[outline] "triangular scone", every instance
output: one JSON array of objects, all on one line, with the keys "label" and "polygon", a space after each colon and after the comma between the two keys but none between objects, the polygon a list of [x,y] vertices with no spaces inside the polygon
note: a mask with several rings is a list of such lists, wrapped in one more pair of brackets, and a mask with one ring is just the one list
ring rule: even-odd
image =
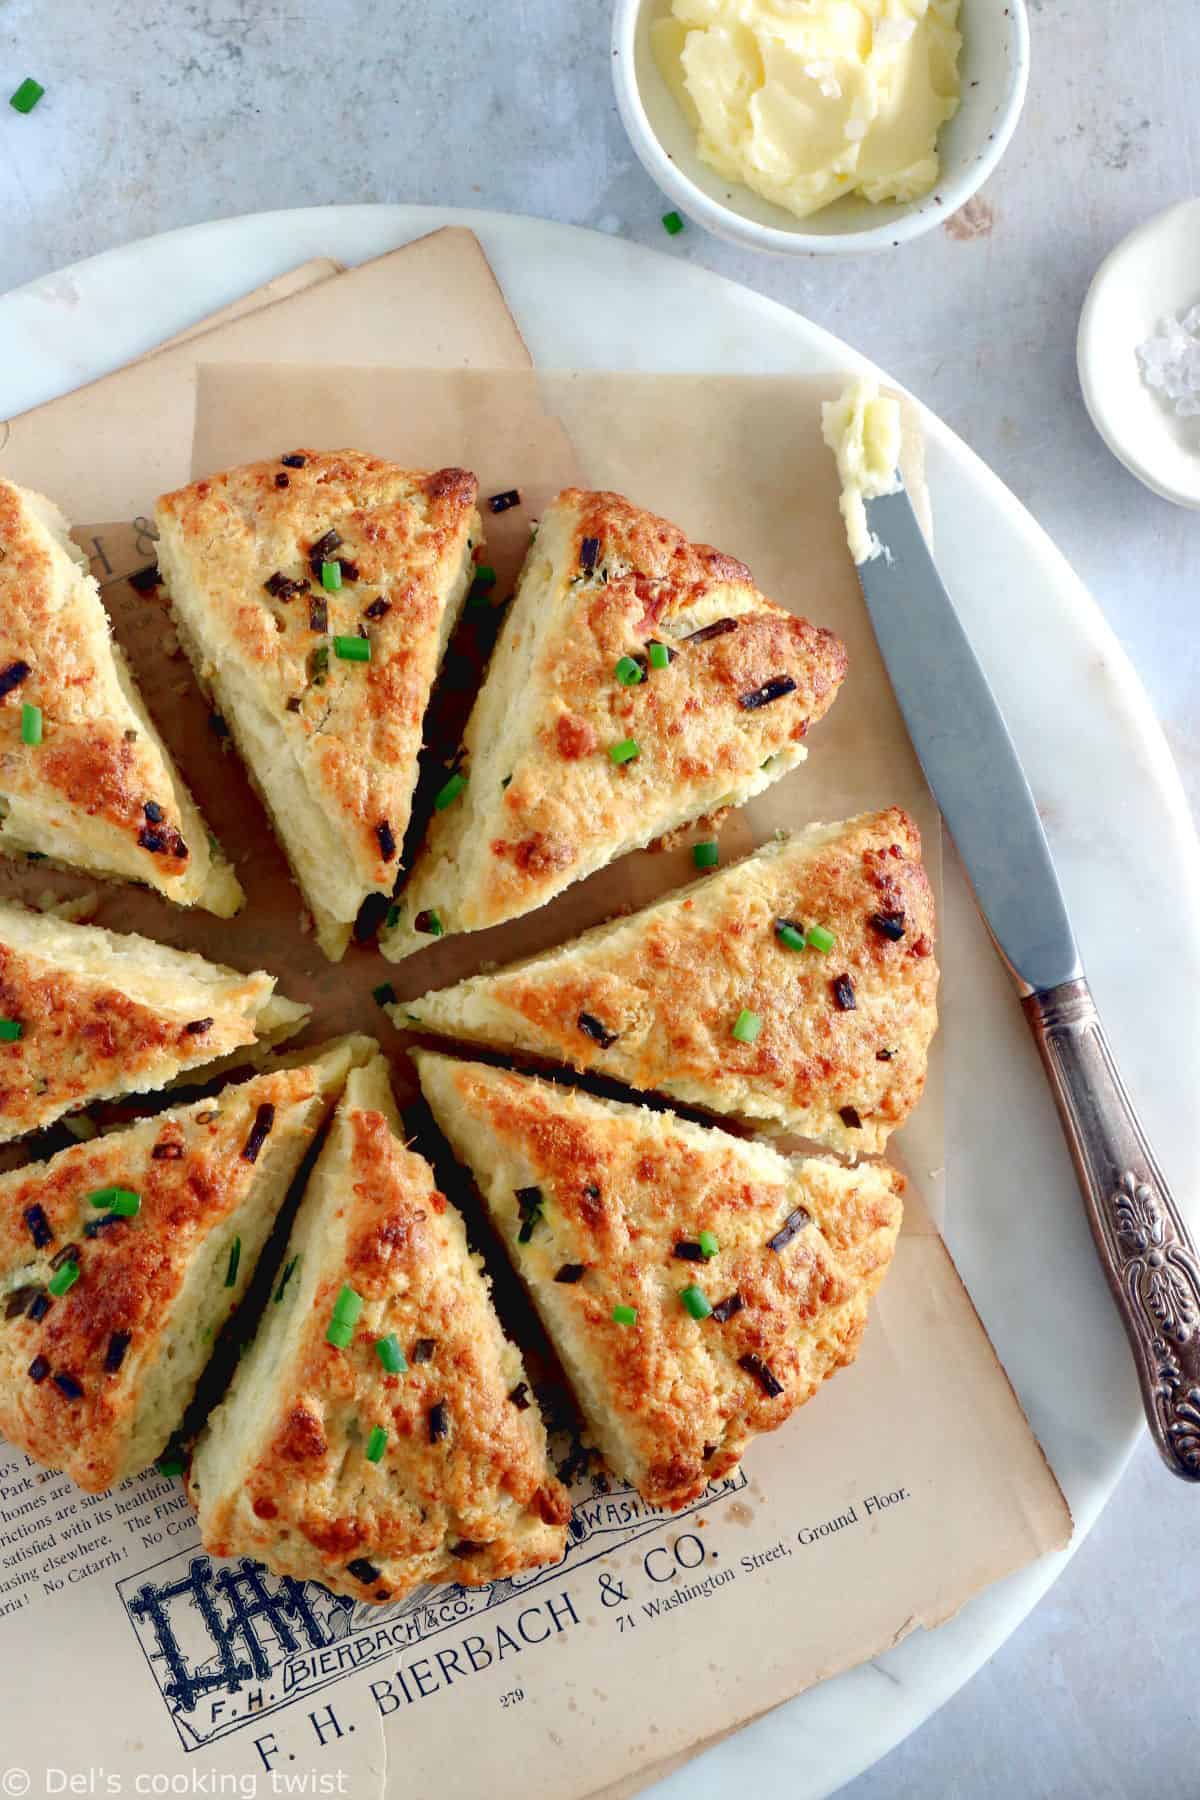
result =
[{"label": "triangular scone", "polygon": [[275,978],[261,970],[248,975],[143,937],[73,923],[0,900],[0,1143],[25,1134],[93,1101],[158,1089],[196,1071],[203,1080],[237,1063],[252,1061],[302,1028],[311,1010],[275,994]]},{"label": "triangular scone", "polygon": [[594,1441],[611,1468],[653,1504],[678,1509],[736,1464],[750,1437],[778,1426],[858,1351],[871,1297],[886,1271],[900,1226],[903,1179],[885,1166],[784,1157],[770,1147],[656,1112],[474,1063],[416,1052],[422,1089],[459,1159],[469,1166],[570,1378]]},{"label": "triangular scone", "polygon": [[[558,949],[389,1009],[400,1027],[412,1023],[451,1037],[553,1058],[710,1111],[732,1114],[851,1153],[877,1153],[920,1098],[937,1014],[933,903],[914,823],[894,809],[830,825],[813,825],[681,890],[640,912],[598,927]],[[733,1032],[746,1012],[759,1026],[752,1040]],[[812,927],[834,939],[827,952],[806,943]]]},{"label": "triangular scone", "polygon": [[360,1600],[385,1601],[424,1581],[485,1583],[561,1557],[570,1504],[548,1467],[545,1431],[516,1346],[506,1340],[491,1304],[487,1281],[468,1249],[462,1219],[437,1190],[430,1165],[403,1145],[383,1057],[353,1072],[302,1202],[265,1318],[230,1387],[196,1444],[188,1480],[205,1546],[214,1554],[253,1556],[280,1574],[313,1579]]},{"label": "triangular scone", "polygon": [[217,1335],[244,1292],[291,1180],[352,1067],[375,1048],[368,1038],[343,1038],[193,1105],[163,1113],[0,1177],[0,1432],[39,1462],[65,1470],[84,1489],[98,1493],[150,1464],[180,1423]]},{"label": "triangular scone", "polygon": [[805,758],[804,733],[831,706],[846,669],[846,652],[835,637],[763,597],[744,566],[613,494],[565,490],[543,514],[514,599],[464,736],[466,786],[435,817],[410,879],[391,912],[382,942],[383,953],[397,961],[444,932],[480,930],[538,908],[571,883],[685,823],[746,801]]},{"label": "triangular scone", "polygon": [[45,497],[0,479],[0,849],[14,855],[33,853],[96,876],[142,882],[179,905],[197,905],[223,917],[233,916],[245,898],[233,871],[224,861],[146,709],[121,650],[112,636],[100,592],[57,507]]},{"label": "triangular scone", "polygon": [[163,497],[157,504],[160,567],[169,587],[177,629],[202,684],[215,699],[275,826],[328,957],[341,958],[364,900],[374,892],[390,896],[398,876],[431,687],[469,587],[481,534],[475,477],[459,468],[416,473],[360,452],[298,451],[285,458],[243,466]]}]

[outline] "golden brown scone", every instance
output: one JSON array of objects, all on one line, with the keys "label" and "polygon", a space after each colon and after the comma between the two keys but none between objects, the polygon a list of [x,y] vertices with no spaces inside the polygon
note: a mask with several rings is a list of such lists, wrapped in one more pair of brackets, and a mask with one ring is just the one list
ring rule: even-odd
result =
[{"label": "golden brown scone", "polygon": [[[516,1347],[504,1339],[481,1269],[468,1250],[462,1219],[437,1190],[429,1165],[402,1145],[385,1062],[380,1058],[353,1072],[302,1203],[263,1325],[195,1447],[188,1481],[205,1546],[215,1554],[253,1556],[280,1574],[320,1581],[335,1592],[380,1603],[428,1580],[478,1585],[560,1558],[570,1503],[548,1468],[545,1432]],[[332,1324],[340,1298],[349,1322],[341,1333]]]},{"label": "golden brown scone", "polygon": [[781,1425],[837,1369],[853,1361],[866,1324],[868,1304],[890,1261],[901,1220],[902,1177],[884,1166],[784,1157],[770,1147],[658,1113],[477,1064],[416,1051],[422,1089],[459,1159],[467,1163],[565,1366],[596,1444],[613,1470],[655,1505],[678,1509],[735,1466],[750,1437]]},{"label": "golden brown scone", "polygon": [[[160,568],[169,587],[177,629],[203,686],[212,693],[274,824],[328,957],[340,959],[366,896],[393,892],[411,808],[424,715],[440,660],[474,575],[473,551],[481,542],[476,478],[464,470],[410,471],[357,451],[303,451],[225,472],[163,497],[157,502]],[[337,569],[337,592],[322,585],[325,565]]]},{"label": "golden brown scone", "polygon": [[370,1039],[344,1038],[305,1053],[306,1057],[181,1109],[172,1110],[0,1177],[0,1431],[37,1461],[66,1471],[84,1489],[97,1493],[149,1465],[179,1424],[217,1335],[244,1292],[287,1188],[350,1070],[375,1048]]},{"label": "golden brown scone", "polygon": [[[444,932],[480,930],[538,908],[575,880],[695,819],[749,799],[805,758],[804,735],[832,704],[846,669],[846,655],[838,639],[763,597],[745,566],[707,546],[692,544],[673,526],[614,494],[568,489],[543,514],[485,681],[464,734],[466,789],[435,818],[382,938],[383,953],[397,961]],[[649,662],[651,643],[667,647],[671,664],[658,669]],[[626,687],[616,673],[619,662],[627,675],[634,664],[642,678]],[[617,762],[609,752],[632,743],[638,752]]]},{"label": "golden brown scone", "polygon": [[0,1143],[24,1135],[96,1100],[162,1088],[183,1075],[202,1070],[202,1080],[239,1062],[252,1061],[302,1028],[311,1010],[275,994],[275,978],[261,970],[249,975],[142,937],[71,922],[0,900],[0,1106]]},{"label": "golden brown scone", "polygon": [[[447,1036],[558,1059],[581,1071],[591,1069],[702,1108],[808,1137],[850,1154],[878,1152],[920,1099],[936,1017],[937,966],[933,955],[934,911],[916,827],[900,809],[811,826],[632,915],[600,926],[558,949],[388,1009],[401,1029],[410,1022]],[[833,933],[833,949],[793,948],[797,935],[816,925]],[[753,1043],[736,1040],[731,1029],[744,1009],[762,1021]]]},{"label": "golden brown scone", "polygon": [[0,849],[12,855],[33,853],[104,878],[143,882],[180,906],[198,905],[225,918],[236,913],[244,898],[145,708],[122,652],[112,636],[100,593],[59,509],[44,497],[0,479]]}]

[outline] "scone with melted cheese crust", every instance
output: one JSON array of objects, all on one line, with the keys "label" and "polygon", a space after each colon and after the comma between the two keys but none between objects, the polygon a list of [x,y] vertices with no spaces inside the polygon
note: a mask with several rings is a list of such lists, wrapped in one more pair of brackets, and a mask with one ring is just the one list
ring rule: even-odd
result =
[{"label": "scone with melted cheese crust", "polygon": [[0,900],[0,1017],[20,1032],[0,1042],[0,1143],[46,1126],[67,1113],[99,1100],[155,1090],[194,1072],[203,1080],[235,1064],[256,1060],[304,1027],[311,1009],[275,994],[275,978],[261,970],[248,975],[139,936],[71,922]]},{"label": "scone with melted cheese crust", "polygon": [[142,882],[179,905],[201,907],[222,917],[233,916],[245,897],[212,838],[142,701],[120,647],[113,638],[100,593],[59,509],[45,497],[0,479],[0,849],[12,855],[34,853],[98,877]]},{"label": "scone with melted cheese crust", "polygon": [[[899,808],[835,824],[810,826],[676,892],[638,913],[597,927],[571,944],[388,1009],[401,1029],[409,1023],[467,1041],[554,1058],[582,1072],[589,1069],[713,1112],[730,1114],[852,1154],[879,1152],[921,1096],[936,1018],[937,968],[933,953],[934,911],[916,827]],[[735,1040],[732,1027],[744,1009],[762,1022],[753,1042]],[[832,950],[793,947],[815,925],[833,934]]]},{"label": "scone with melted cheese crust", "polygon": [[375,1048],[369,1039],[344,1037],[182,1109],[172,1110],[0,1176],[0,1432],[39,1462],[65,1470],[82,1488],[97,1493],[148,1466],[182,1420],[217,1334],[244,1293],[280,1205],[351,1067]]},{"label": "scone with melted cheese crust", "polygon": [[425,711],[442,655],[473,579],[473,551],[481,541],[476,478],[464,470],[410,471],[359,451],[303,452],[230,470],[163,497],[157,503],[160,567],[168,586],[179,635],[201,681],[219,708],[271,818],[313,919],[322,950],[334,961],[343,956],[363,901],[371,894],[391,895],[410,813]]},{"label": "scone with melted cheese crust", "polygon": [[[437,1190],[428,1163],[404,1147],[383,1057],[353,1072],[303,1200],[265,1320],[195,1448],[188,1481],[205,1545],[214,1554],[253,1556],[275,1570],[369,1602],[392,1599],[420,1582],[482,1584],[561,1557],[570,1502],[548,1468],[545,1432],[515,1345],[505,1340],[491,1304],[486,1279],[468,1250],[462,1219]],[[340,1298],[349,1322],[340,1334],[332,1328]]]},{"label": "scone with melted cheese crust", "polygon": [[870,1301],[890,1262],[901,1221],[902,1177],[884,1166],[784,1157],[770,1147],[656,1112],[474,1063],[417,1051],[420,1084],[455,1153],[470,1169],[568,1373],[595,1443],[612,1469],[653,1504],[677,1510],[736,1465],[750,1437],[777,1427],[858,1351]]},{"label": "scone with melted cheese crust", "polygon": [[762,596],[743,565],[614,494],[565,490],[543,514],[488,672],[464,734],[466,787],[435,819],[380,941],[385,955],[398,961],[442,933],[480,930],[539,908],[571,883],[691,821],[746,802],[804,759],[806,730],[831,706],[845,672],[846,654],[838,639]]}]

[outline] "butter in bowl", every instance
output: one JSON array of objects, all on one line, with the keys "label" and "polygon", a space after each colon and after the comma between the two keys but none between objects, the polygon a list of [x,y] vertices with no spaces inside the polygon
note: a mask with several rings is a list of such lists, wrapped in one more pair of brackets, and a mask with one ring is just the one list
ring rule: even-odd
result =
[{"label": "butter in bowl", "polygon": [[1028,27],[1022,0],[616,0],[612,63],[619,110],[639,159],[664,192],[694,221],[726,239],[780,253],[858,251],[891,247],[933,227],[968,201],[994,167],[1013,132],[1023,102],[1028,68]]}]

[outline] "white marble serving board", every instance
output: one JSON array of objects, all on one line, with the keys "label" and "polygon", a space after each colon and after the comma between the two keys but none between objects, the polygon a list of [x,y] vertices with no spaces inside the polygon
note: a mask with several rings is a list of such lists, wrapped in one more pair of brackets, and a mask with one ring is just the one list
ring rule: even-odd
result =
[{"label": "white marble serving board", "polygon": [[[1110,629],[1062,557],[1004,486],[936,417],[925,417],[940,566],[1012,727],[1047,826],[1098,1001],[1162,1162],[1184,1204],[1200,1190],[1200,1040],[1193,999],[1200,986],[1200,855],[1177,773],[1142,689]],[[317,254],[356,263],[443,223],[466,223],[480,235],[537,362],[546,367],[829,374],[870,365],[835,339],[782,307],[698,269],[615,239],[541,221],[440,209],[357,206],[272,214],[196,227],[114,251],[0,299],[0,418],[110,369],[278,272]],[[973,911],[960,902],[943,920],[944,1020],[953,1051],[947,1089],[948,1243],[1075,1513],[1078,1546],[1111,1492],[1142,1427],[1127,1350],[1091,1250],[1066,1152],[1010,986]],[[935,1634],[915,1633],[885,1657],[813,1690],[719,1746],[655,1791],[665,1800],[707,1800],[744,1791],[764,1800],[826,1795],[912,1731],[986,1660],[1023,1619],[1064,1564],[1050,1559],[984,1593]]]}]

